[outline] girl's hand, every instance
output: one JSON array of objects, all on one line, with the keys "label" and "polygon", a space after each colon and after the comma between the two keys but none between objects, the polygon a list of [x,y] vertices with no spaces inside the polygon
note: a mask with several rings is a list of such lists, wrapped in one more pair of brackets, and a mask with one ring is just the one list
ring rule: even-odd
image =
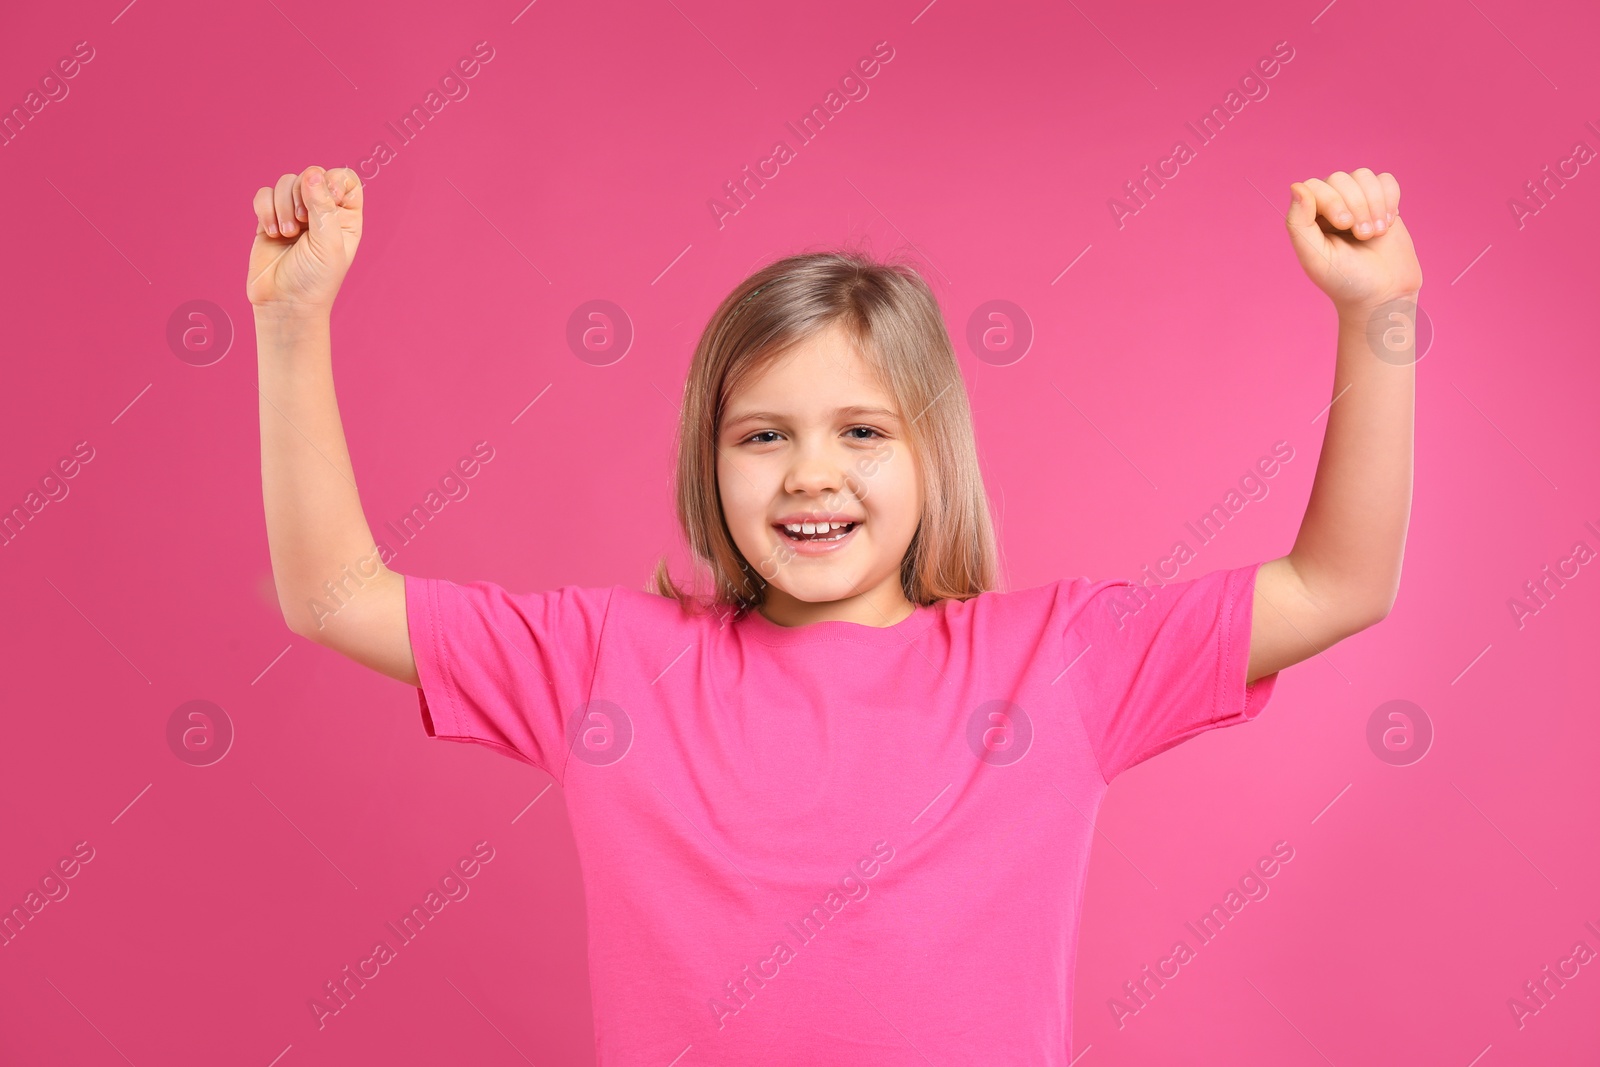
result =
[{"label": "girl's hand", "polygon": [[1396,179],[1388,172],[1375,175],[1369,168],[1360,168],[1351,173],[1336,171],[1325,181],[1314,178],[1290,185],[1294,199],[1285,221],[1297,258],[1310,279],[1330,297],[1340,311],[1370,311],[1398,298],[1415,299],[1424,280],[1412,241],[1398,211],[1400,190]]},{"label": "girl's hand", "polygon": [[283,174],[274,188],[260,187],[253,204],[259,222],[250,255],[247,297],[258,308],[329,312],[343,279],[353,259],[360,239],[362,222],[362,185],[350,168],[328,170],[312,165],[300,174]]}]

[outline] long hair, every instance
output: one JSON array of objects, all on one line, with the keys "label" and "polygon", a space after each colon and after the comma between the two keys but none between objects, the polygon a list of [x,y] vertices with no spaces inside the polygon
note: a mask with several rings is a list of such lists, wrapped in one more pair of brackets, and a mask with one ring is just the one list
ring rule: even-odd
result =
[{"label": "long hair", "polygon": [[840,250],[783,257],[746,278],[717,307],[698,341],[687,377],[677,434],[676,499],[679,524],[696,562],[708,566],[714,589],[708,594],[679,587],[669,574],[665,558],[658,560],[654,576],[655,591],[693,608],[742,614],[764,602],[766,582],[737,549],[723,516],[716,473],[718,427],[729,397],[795,346],[836,325],[842,328],[897,403],[924,477],[924,510],[899,572],[904,595],[915,605],[928,605],[947,598],[967,599],[994,587],[997,572],[996,543],[979,465],[966,389],[937,301],[923,277],[909,263],[879,262],[858,251]]}]

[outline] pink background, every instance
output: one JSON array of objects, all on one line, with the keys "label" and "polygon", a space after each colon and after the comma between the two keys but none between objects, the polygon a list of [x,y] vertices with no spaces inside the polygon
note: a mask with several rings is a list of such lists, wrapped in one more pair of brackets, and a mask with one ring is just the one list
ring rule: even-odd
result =
[{"label": "pink background", "polygon": [[[477,440],[496,457],[393,563],[402,572],[540,587],[643,582],[658,552],[681,560],[671,512],[669,447],[688,354],[717,299],[771,257],[855,240],[926,263],[961,354],[1012,589],[1068,575],[1129,576],[1159,557],[1279,439],[1296,455],[1184,575],[1281,556],[1291,548],[1315,470],[1333,373],[1334,312],[1296,265],[1282,227],[1289,182],[1366,165],[1399,177],[1437,339],[1418,367],[1416,490],[1403,586],[1389,620],[1286,672],[1260,721],[1185,744],[1118,779],[1101,817],[1078,961],[1074,1052],[1092,1064],[1585,1064],[1600,1058],[1600,964],[1591,963],[1520,1029],[1506,1001],[1600,926],[1594,653],[1600,568],[1591,563],[1520,630],[1506,602],[1600,523],[1593,313],[1598,177],[1587,167],[1520,229],[1507,202],[1580,141],[1600,148],[1593,13],[1586,4],[1158,4],[732,4],[706,0],[618,4],[210,4],[18,5],[0,39],[0,101],[9,109],[83,39],[96,55],[0,154],[6,210],[0,501],[9,510],[81,439],[95,456],[0,554],[8,728],[0,766],[0,906],[14,907],[79,840],[96,854],[0,955],[0,1061],[83,1064],[593,1063],[580,876],[560,793],[543,774],[486,749],[427,741],[413,692],[289,634],[274,604],[261,505],[253,326],[243,287],[255,188],[311,164],[357,166],[456,61],[487,39],[496,56],[368,185],[367,235],[332,320],[341,403],[365,504],[375,530],[419,500]],[[459,901],[320,1032],[306,1002],[482,839],[497,851]],[[1106,1004],[1280,839],[1296,850],[1270,889],[1120,1030]],[[778,138],[880,40],[896,51],[858,100],[720,229],[706,203]],[[1179,138],[1283,40],[1296,56],[1138,215],[1118,229],[1106,201]],[[165,733],[175,707],[195,698],[221,705],[237,733],[225,758],[202,768],[178,760]],[[1019,304],[1036,330],[1027,356],[1006,367],[980,361],[964,340],[972,312],[992,298]],[[1424,708],[1437,737],[1420,763],[1388,766],[1365,741],[1372,710],[1397,698]],[[623,307],[637,335],[623,359],[594,367],[567,347],[568,316],[594,298]],[[168,319],[191,299],[220,305],[237,334],[223,359],[194,367],[167,345]]]}]

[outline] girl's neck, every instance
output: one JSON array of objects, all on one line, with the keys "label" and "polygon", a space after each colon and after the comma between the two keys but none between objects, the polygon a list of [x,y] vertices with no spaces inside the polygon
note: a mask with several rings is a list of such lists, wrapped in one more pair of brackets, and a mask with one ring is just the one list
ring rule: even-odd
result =
[{"label": "girl's neck", "polygon": [[875,589],[843,599],[827,601],[803,601],[772,585],[767,587],[764,603],[758,610],[766,619],[780,626],[795,627],[823,621],[844,621],[872,627],[885,627],[894,625],[909,617],[915,611],[915,605],[906,598],[896,575]]}]

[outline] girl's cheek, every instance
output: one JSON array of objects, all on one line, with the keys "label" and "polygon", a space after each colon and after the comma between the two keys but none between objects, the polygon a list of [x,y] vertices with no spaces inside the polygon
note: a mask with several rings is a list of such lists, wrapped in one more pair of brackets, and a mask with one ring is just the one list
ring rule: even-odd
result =
[{"label": "girl's cheek", "polygon": [[872,457],[862,460],[857,469],[862,484],[860,495],[863,499],[872,491],[876,482],[880,481],[879,474],[887,474],[886,467],[894,457],[893,450],[886,445],[874,450]]},{"label": "girl's cheek", "polygon": [[[774,580],[782,566],[788,563],[797,554],[786,545],[780,545],[779,549],[773,555],[768,557],[758,565],[758,571],[766,581]],[[767,573],[767,568],[771,566],[771,573]]]}]

